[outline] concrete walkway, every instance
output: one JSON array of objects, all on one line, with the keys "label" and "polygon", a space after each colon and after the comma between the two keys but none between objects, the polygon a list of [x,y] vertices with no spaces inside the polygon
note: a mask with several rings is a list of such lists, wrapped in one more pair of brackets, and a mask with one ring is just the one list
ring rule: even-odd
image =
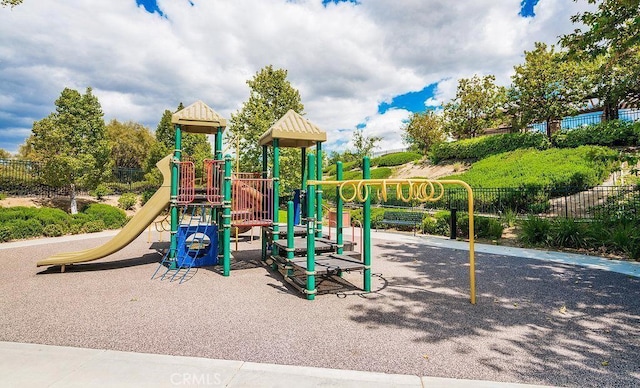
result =
[{"label": "concrete walkway", "polygon": [[6,342],[0,342],[0,374],[3,386],[18,388],[23,387],[137,387],[215,386],[226,387],[366,387],[370,388],[381,387],[415,388],[430,387],[478,387],[537,387],[533,385],[403,375],[269,364],[128,352]]}]

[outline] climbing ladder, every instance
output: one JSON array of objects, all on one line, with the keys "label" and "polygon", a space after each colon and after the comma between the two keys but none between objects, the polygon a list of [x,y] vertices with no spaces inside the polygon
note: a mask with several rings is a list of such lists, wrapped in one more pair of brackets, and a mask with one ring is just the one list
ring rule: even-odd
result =
[{"label": "climbing ladder", "polygon": [[160,268],[167,267],[160,277],[163,280],[170,275],[170,281],[172,281],[184,270],[179,279],[180,284],[185,280],[188,274],[194,266],[213,265],[217,264],[217,227],[212,221],[210,215],[211,207],[204,205],[198,206],[183,206],[182,213],[178,235],[176,250],[169,249],[165,254],[160,264],[154,273],[152,279],[159,273]]}]

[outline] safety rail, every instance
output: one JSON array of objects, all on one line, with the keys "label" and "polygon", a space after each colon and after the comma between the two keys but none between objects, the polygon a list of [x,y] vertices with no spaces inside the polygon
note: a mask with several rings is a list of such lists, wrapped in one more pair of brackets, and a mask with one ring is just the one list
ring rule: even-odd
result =
[{"label": "safety rail", "polygon": [[179,176],[178,195],[177,200],[178,204],[182,205],[191,203],[195,198],[195,164],[191,161],[180,161],[175,163],[177,163],[179,167]]},{"label": "safety rail", "polygon": [[236,178],[232,180],[232,201],[231,222],[233,226],[268,226],[272,224],[273,220],[273,203],[272,199],[273,183],[273,179],[257,178]]},{"label": "safety rail", "polygon": [[206,198],[209,203],[215,206],[223,206],[223,195],[222,188],[224,180],[224,160],[214,160],[208,159],[204,161],[206,186]]}]

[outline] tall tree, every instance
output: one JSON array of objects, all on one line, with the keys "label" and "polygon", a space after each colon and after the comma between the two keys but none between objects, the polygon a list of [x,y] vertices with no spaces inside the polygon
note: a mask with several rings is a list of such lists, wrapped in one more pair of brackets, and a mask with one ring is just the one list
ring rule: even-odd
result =
[{"label": "tall tree", "polygon": [[352,136],[352,139],[355,151],[352,153],[357,160],[361,161],[365,156],[372,157],[373,151],[376,147],[378,143],[382,140],[382,137],[376,136],[368,136],[364,135],[363,129],[355,129]]},{"label": "tall tree", "polygon": [[[267,130],[290,109],[302,115],[304,109],[299,92],[290,83],[287,79],[287,70],[281,69],[274,69],[272,65],[268,65],[256,73],[254,77],[246,82],[250,89],[249,99],[243,105],[241,109],[231,116],[231,123],[227,132],[228,139],[233,142],[239,139],[240,147],[239,157],[241,170],[249,172],[262,171],[262,151],[258,144],[259,137]],[[281,163],[282,168],[281,175],[283,179],[283,193],[293,188],[300,182],[300,160],[299,151],[294,149],[283,149],[280,157],[288,163]]]},{"label": "tall tree", "polygon": [[0,5],[3,7],[9,6],[12,8],[17,5],[21,4],[24,1],[22,0],[0,0]]},{"label": "tall tree", "polygon": [[70,194],[70,206],[72,215],[77,212],[76,189],[80,185],[86,188],[94,188],[109,172],[109,150],[108,143],[105,137],[105,124],[103,118],[103,113],[98,98],[93,95],[91,88],[87,88],[85,94],[81,94],[76,90],[65,88],[55,102],[56,110],[48,116],[34,123],[31,136],[28,140],[31,153],[34,159],[44,163],[44,174],[46,182],[51,185],[59,187],[67,187]]},{"label": "tall tree", "polygon": [[502,108],[506,99],[506,89],[495,84],[495,76],[491,75],[483,76],[474,75],[471,79],[459,79],[455,98],[444,106],[445,129],[455,137],[459,139],[474,137],[483,133],[485,129],[495,127],[501,119]]},{"label": "tall tree", "polygon": [[514,117],[518,117],[523,126],[538,122],[545,122],[547,126],[547,136],[551,136],[551,122],[568,115],[575,114],[580,107],[584,106],[587,96],[585,86],[588,79],[588,73],[586,67],[574,61],[566,60],[564,53],[556,52],[554,46],[548,47],[543,43],[537,42],[533,51],[525,52],[525,63],[514,67],[515,73],[512,77],[512,87],[510,91],[509,112]]},{"label": "tall tree", "polygon": [[605,120],[618,118],[618,105],[629,93],[636,93],[640,91],[640,16],[640,0],[585,0],[590,4],[598,4],[595,11],[587,11],[574,15],[571,19],[573,23],[583,23],[588,29],[576,28],[573,33],[565,35],[560,38],[560,43],[569,50],[570,55],[582,60],[592,60],[596,65],[595,97],[601,98],[603,104]]},{"label": "tall tree", "polygon": [[156,141],[149,129],[141,124],[129,121],[129,122],[122,123],[115,119],[106,124],[106,137],[109,142],[111,159],[114,166],[122,168],[127,168],[142,169],[147,158],[151,148]]},{"label": "tall tree", "polygon": [[436,114],[434,111],[430,110],[425,112],[416,112],[411,115],[408,122],[402,128],[404,132],[403,138],[404,142],[419,149],[422,153],[426,154],[433,145],[443,142],[446,136],[444,130],[442,116]]},{"label": "tall tree", "polygon": [[3,149],[0,148],[0,159],[7,159],[11,158],[12,154],[7,151]]}]

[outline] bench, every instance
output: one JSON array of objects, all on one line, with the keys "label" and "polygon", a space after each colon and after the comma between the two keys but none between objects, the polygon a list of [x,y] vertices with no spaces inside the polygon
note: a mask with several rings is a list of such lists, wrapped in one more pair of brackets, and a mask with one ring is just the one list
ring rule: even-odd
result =
[{"label": "bench", "polygon": [[423,217],[423,213],[419,212],[388,211],[387,211],[385,211],[382,218],[381,224],[393,225],[404,226],[410,226],[415,234],[417,228],[422,222]]}]

